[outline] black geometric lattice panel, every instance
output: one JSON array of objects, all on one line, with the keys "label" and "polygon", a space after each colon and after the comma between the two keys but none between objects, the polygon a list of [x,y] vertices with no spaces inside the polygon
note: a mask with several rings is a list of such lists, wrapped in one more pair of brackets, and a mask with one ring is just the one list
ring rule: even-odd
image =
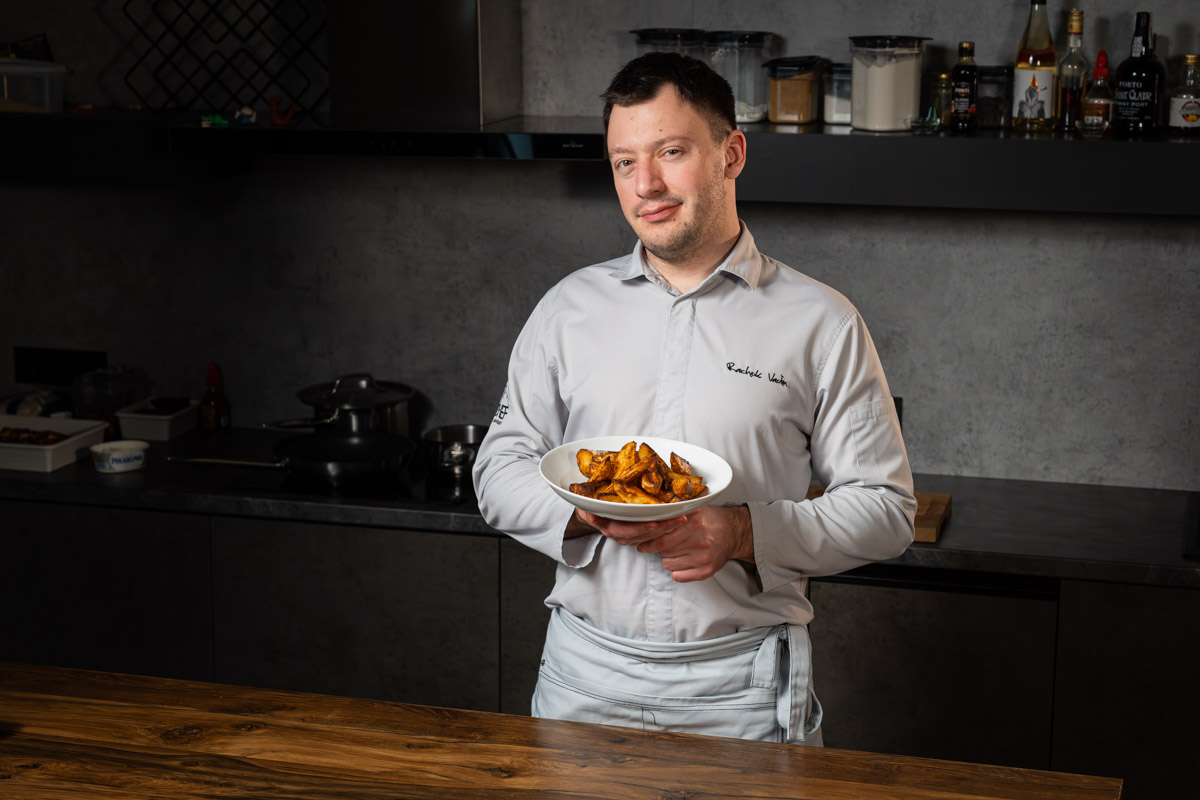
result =
[{"label": "black geometric lattice panel", "polygon": [[281,98],[284,109],[294,104],[301,115],[316,109],[329,91],[329,77],[325,54],[325,3],[299,0],[126,0],[121,10],[134,29],[130,44],[136,60],[123,79],[145,107],[152,110],[189,110],[230,113],[245,105],[261,111],[271,97]]}]

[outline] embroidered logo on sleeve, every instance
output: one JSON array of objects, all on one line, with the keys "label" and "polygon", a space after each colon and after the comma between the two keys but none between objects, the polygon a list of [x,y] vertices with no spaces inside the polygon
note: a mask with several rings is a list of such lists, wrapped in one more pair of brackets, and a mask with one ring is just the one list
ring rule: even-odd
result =
[{"label": "embroidered logo on sleeve", "polygon": [[493,418],[493,424],[499,425],[503,422],[509,411],[510,402],[508,385],[506,385],[496,412]]},{"label": "embroidered logo on sleeve", "polygon": [[[743,375],[747,377],[760,380],[764,378],[762,371],[750,366],[739,366],[736,362],[730,361],[725,364],[727,371],[734,373]],[[782,387],[787,387],[789,384],[782,373],[767,372],[766,379]]]}]

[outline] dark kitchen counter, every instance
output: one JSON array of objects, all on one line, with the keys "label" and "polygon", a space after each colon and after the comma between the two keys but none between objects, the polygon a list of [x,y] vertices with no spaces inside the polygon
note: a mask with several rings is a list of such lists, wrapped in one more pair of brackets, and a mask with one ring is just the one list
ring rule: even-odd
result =
[{"label": "dark kitchen counter", "polygon": [[[1179,491],[931,475],[916,475],[917,490],[952,494],[951,513],[936,544],[917,544],[883,566],[1100,581],[1200,589],[1200,560],[1183,556],[1200,534],[1200,493]],[[86,459],[51,473],[0,470],[0,498],[7,499],[451,533],[501,535],[482,521],[467,482],[458,483],[427,474],[415,457],[402,480],[381,496],[302,492],[290,485],[287,471],[269,468],[184,464],[166,460],[168,455],[219,454],[269,460],[272,443],[287,434],[272,431],[238,430],[216,440],[192,434],[168,443],[152,443],[144,470],[119,474],[98,474]]]}]

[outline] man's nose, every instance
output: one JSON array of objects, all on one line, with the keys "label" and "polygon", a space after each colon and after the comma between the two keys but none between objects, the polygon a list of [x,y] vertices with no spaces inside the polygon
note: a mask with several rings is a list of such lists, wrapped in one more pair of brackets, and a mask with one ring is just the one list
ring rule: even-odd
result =
[{"label": "man's nose", "polygon": [[661,193],[666,189],[663,181],[661,171],[656,163],[650,162],[638,165],[636,188],[638,195],[642,197],[652,197]]}]

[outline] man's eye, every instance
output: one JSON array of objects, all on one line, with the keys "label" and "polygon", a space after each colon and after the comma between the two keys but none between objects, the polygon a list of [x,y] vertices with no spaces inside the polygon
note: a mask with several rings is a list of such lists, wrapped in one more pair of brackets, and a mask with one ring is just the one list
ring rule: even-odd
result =
[{"label": "man's eye", "polygon": [[632,161],[628,159],[623,159],[616,161],[614,165],[616,169],[626,169],[632,165]]}]

